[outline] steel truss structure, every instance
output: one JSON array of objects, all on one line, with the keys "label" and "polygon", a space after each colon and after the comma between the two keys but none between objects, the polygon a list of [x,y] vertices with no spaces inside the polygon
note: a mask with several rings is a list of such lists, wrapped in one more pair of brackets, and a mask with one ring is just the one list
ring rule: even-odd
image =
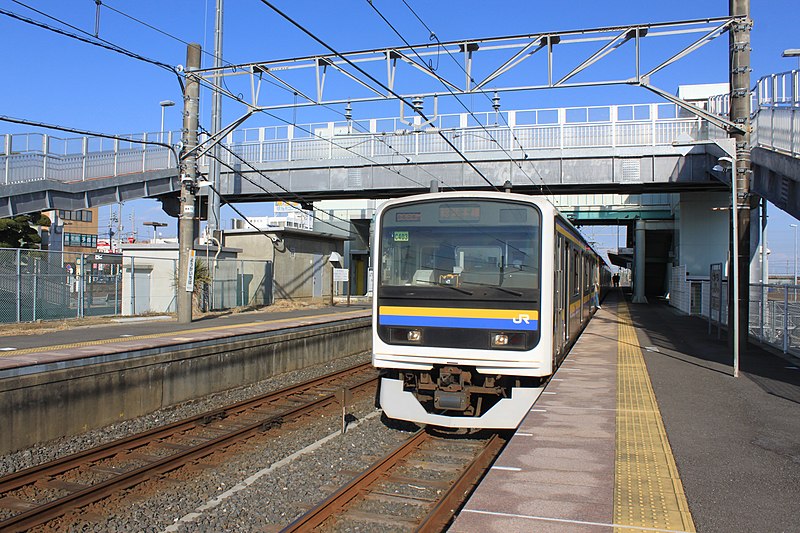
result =
[{"label": "steel truss structure", "polygon": [[[214,79],[242,76],[249,76],[251,97],[246,101],[223,87],[214,84],[214,89],[248,106],[248,111],[239,123],[253,112],[320,105],[330,105],[401,99],[401,105],[413,106],[413,100],[494,92],[526,91],[557,88],[620,85],[641,86],[728,131],[741,131],[741,126],[721,117],[698,108],[651,84],[652,76],[726,33],[737,24],[747,24],[746,17],[729,16],[704,19],[630,25],[436,43],[310,56],[280,60],[255,62],[195,70],[186,74],[202,78],[205,85],[213,85]],[[677,46],[670,57],[652,66],[643,66],[641,58],[644,43],[649,40],[680,35],[697,35],[691,43]],[[517,68],[536,54],[546,54],[546,71],[538,74],[546,79],[545,83],[517,85],[503,84],[503,75]],[[634,53],[630,65],[626,61],[622,67],[600,71],[601,78],[575,82],[575,77],[602,59],[623,48],[628,43],[632,43]],[[436,86],[407,94],[398,94],[395,90],[400,72],[398,62],[406,64],[431,80]],[[569,71],[565,75],[555,76],[562,66],[555,51],[571,45],[593,45],[599,46],[576,64],[568,64]],[[355,88],[367,95],[351,98],[326,97],[325,86],[330,73],[334,73],[355,84]],[[459,59],[462,79],[437,73],[425,60],[447,54]],[[385,78],[380,81],[360,68],[385,63]],[[267,95],[261,90],[264,79],[284,88],[285,92],[272,91]],[[294,97],[294,102],[266,101],[283,93]],[[301,83],[287,81],[291,74],[301,74]],[[636,73],[628,77],[616,75],[622,68]],[[491,72],[477,81],[473,75],[479,70]],[[505,56],[499,62],[492,56]]]}]

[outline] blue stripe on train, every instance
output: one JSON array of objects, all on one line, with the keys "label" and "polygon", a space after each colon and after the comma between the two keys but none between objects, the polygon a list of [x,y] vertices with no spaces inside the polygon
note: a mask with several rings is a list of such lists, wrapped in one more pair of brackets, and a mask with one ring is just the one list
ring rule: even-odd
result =
[{"label": "blue stripe on train", "polygon": [[379,318],[380,325],[385,326],[430,327],[476,329],[507,330],[525,330],[534,331],[538,329],[538,320],[533,320],[529,319],[520,323],[516,323],[511,319],[464,318],[444,317],[407,316],[397,315],[385,315],[381,314]]}]

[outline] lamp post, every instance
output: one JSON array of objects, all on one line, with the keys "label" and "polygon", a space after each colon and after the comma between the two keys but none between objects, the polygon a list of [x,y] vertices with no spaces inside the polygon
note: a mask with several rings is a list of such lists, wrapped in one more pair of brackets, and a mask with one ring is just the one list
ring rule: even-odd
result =
[{"label": "lamp post", "polygon": [[143,222],[143,225],[150,226],[152,226],[153,230],[153,242],[155,242],[157,238],[157,228],[161,227],[165,227],[169,225],[166,223],[154,221],[149,221],[147,222]]},{"label": "lamp post", "polygon": [[798,59],[798,69],[800,69],[800,49],[787,49],[782,52],[782,57],[797,57]]},{"label": "lamp post", "polygon": [[731,325],[733,334],[733,376],[738,378],[739,368],[739,243],[738,216],[737,165],[735,158],[727,157],[720,157],[718,160],[719,164],[712,168],[717,172],[731,170],[732,201],[731,214],[733,239],[732,248],[732,256],[730,262],[729,261],[731,274],[729,278],[733,284],[733,320]]},{"label": "lamp post", "polygon": [[170,100],[164,100],[160,102],[161,110],[161,118],[160,133],[159,142],[163,142],[165,110],[167,107],[171,107],[175,105],[175,102]]}]

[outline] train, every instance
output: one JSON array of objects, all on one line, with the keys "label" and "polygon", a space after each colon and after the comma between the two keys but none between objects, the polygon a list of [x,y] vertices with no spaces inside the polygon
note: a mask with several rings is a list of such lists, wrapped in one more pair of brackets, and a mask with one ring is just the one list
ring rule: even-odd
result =
[{"label": "train", "polygon": [[503,192],[480,192],[433,192],[386,202],[376,212],[373,248],[373,344],[372,363],[381,373],[376,400],[387,418],[446,428],[508,429],[517,428],[599,305],[599,290],[610,285],[611,273],[605,262],[576,229],[546,198]]}]

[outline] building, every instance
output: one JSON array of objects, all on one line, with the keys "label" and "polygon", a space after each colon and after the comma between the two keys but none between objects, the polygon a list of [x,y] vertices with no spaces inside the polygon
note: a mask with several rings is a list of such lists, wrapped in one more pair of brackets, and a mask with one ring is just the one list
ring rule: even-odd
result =
[{"label": "building", "polygon": [[341,256],[348,237],[335,234],[288,228],[272,228],[265,230],[249,229],[231,230],[224,232],[223,245],[242,250],[237,257],[243,260],[268,262],[272,269],[272,294],[274,299],[323,302],[330,301],[332,288],[337,295],[343,294],[344,287],[333,287],[332,268],[342,268]]}]

